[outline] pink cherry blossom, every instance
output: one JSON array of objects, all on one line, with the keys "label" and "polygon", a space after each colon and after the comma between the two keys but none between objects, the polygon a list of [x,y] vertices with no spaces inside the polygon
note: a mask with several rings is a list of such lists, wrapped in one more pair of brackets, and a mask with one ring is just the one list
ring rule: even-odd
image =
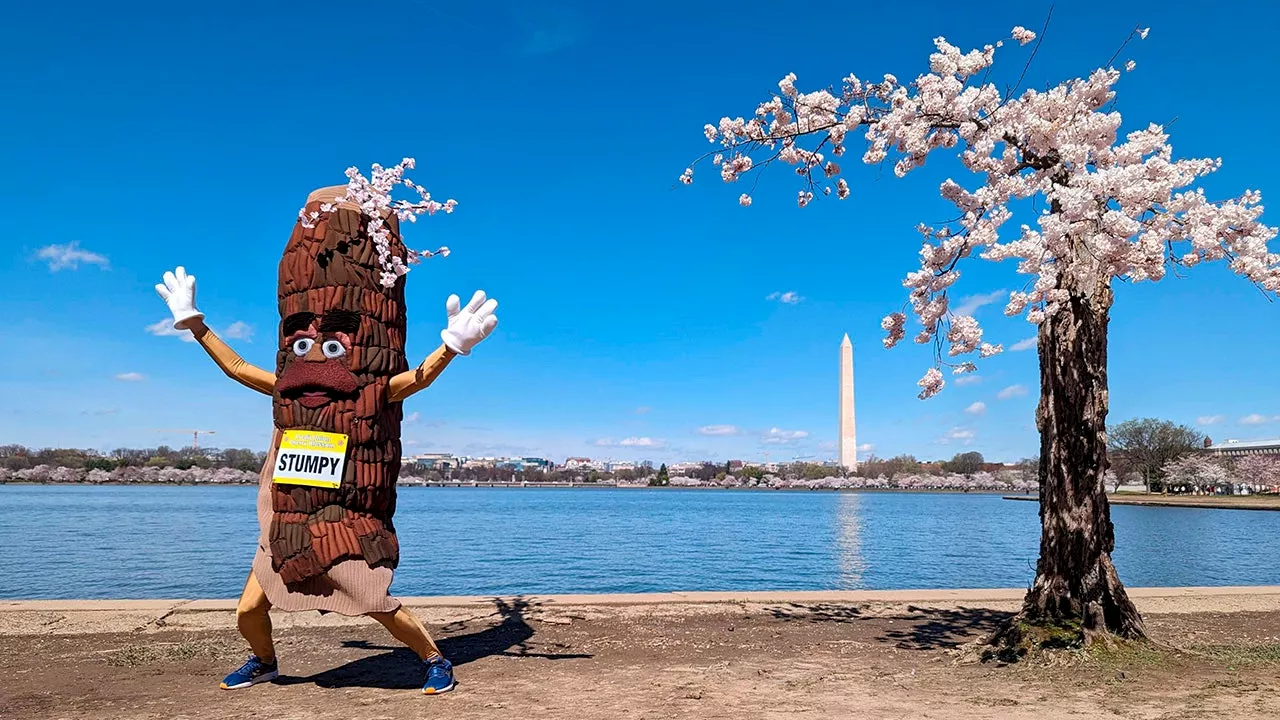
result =
[{"label": "pink cherry blossom", "polygon": [[[939,36],[929,57],[929,71],[904,84],[892,73],[873,83],[848,74],[837,87],[804,92],[793,72],[779,81],[779,92],[756,107],[753,118],[727,117],[703,130],[725,158],[721,178],[731,182],[776,162],[793,166],[801,181],[797,205],[807,207],[818,190],[848,198],[847,170],[826,156],[844,157],[854,139],[864,139],[863,163],[887,165],[900,177],[923,165],[937,150],[957,157],[974,178],[969,183],[947,178],[938,191],[957,210],[954,221],[921,227],[920,268],[904,278],[910,310],[920,326],[915,342],[949,343],[949,356],[977,353],[983,359],[1001,352],[1002,346],[984,343],[977,319],[951,314],[949,292],[959,278],[958,264],[967,258],[1013,261],[1029,283],[1009,296],[1004,313],[1039,325],[1065,305],[1080,282],[1158,281],[1172,269],[1218,260],[1268,294],[1280,292],[1280,255],[1268,249],[1278,230],[1261,222],[1261,194],[1251,189],[1227,201],[1211,201],[1197,183],[1222,165],[1217,158],[1175,158],[1164,126],[1152,124],[1122,134],[1122,115],[1114,109],[1115,87],[1123,72],[1108,66],[1044,89],[1002,90],[1008,83],[990,77],[999,43],[964,52]],[[895,313],[882,320],[887,348],[905,338],[905,313]],[[1009,222],[1028,199],[1044,209],[1021,223]],[[941,374],[928,373],[921,382],[923,398],[940,391]],[[1021,46],[1038,40],[1035,33],[1019,25],[1011,35]],[[1130,37],[1147,38],[1149,29],[1135,29]]]},{"label": "pink cherry blossom", "polygon": [[750,195],[743,193],[745,194],[740,195],[739,204],[744,207],[749,207],[752,203],[752,199]]},{"label": "pink cherry blossom", "polygon": [[[366,229],[375,246],[383,272],[379,275],[381,284],[387,287],[394,286],[398,279],[410,271],[404,262],[417,263],[423,257],[448,256],[447,248],[442,248],[443,252],[419,252],[408,249],[407,259],[393,255],[390,249],[390,230],[386,227],[385,218],[394,213],[399,221],[416,222],[417,216],[422,214],[433,215],[437,212],[451,213],[458,204],[452,198],[441,203],[432,199],[424,187],[415,183],[404,176],[405,170],[415,168],[414,158],[405,158],[390,169],[375,163],[371,167],[370,177],[366,178],[356,167],[349,167],[345,173],[348,180],[346,192],[334,202],[322,203],[320,213],[299,210],[299,219],[304,227],[314,227],[323,213],[331,213],[337,210],[338,204],[349,203],[358,206],[361,212],[370,218]],[[410,188],[419,196],[419,201],[392,200],[391,193],[398,184]]]},{"label": "pink cherry blossom", "polygon": [[940,371],[936,368],[929,368],[926,373],[917,384],[923,389],[919,394],[919,399],[927,399],[935,395],[942,390],[945,385],[945,381]]}]

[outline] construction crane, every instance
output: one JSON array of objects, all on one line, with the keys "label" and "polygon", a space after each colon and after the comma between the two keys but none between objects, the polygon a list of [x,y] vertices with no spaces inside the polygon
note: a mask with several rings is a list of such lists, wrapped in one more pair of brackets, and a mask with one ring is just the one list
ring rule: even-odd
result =
[{"label": "construction crane", "polygon": [[198,436],[201,434],[215,434],[217,431],[207,430],[183,429],[158,429],[157,432],[170,433],[191,433],[193,439],[192,450],[199,450],[198,441]]}]

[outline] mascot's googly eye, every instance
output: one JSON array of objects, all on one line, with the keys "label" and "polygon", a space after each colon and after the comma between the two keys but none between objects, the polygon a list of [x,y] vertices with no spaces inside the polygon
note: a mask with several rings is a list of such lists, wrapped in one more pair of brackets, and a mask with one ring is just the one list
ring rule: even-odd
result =
[{"label": "mascot's googly eye", "polygon": [[294,353],[298,356],[303,356],[307,354],[314,345],[314,340],[310,338],[301,338],[295,340],[292,346]]},{"label": "mascot's googly eye", "polygon": [[332,359],[338,358],[344,356],[346,352],[345,348],[341,342],[337,340],[327,340],[322,345],[322,351],[325,357]]}]

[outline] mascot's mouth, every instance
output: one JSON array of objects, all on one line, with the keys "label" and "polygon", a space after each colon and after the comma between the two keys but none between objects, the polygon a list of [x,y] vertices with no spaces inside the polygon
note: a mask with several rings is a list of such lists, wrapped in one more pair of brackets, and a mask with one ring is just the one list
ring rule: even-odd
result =
[{"label": "mascot's mouth", "polygon": [[303,389],[294,394],[294,400],[305,407],[312,408],[316,408],[328,403],[333,399],[328,389]]},{"label": "mascot's mouth", "polygon": [[311,410],[320,407],[336,399],[353,397],[357,390],[357,383],[355,378],[347,368],[338,362],[330,360],[325,362],[296,362],[287,367],[276,386],[282,398],[292,400]]}]

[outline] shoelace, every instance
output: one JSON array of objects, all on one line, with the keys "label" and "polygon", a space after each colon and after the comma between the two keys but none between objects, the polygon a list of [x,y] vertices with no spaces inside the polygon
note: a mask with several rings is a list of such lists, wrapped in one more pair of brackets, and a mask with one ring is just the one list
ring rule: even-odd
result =
[{"label": "shoelace", "polygon": [[258,670],[266,664],[256,657],[252,657],[236,672],[238,673],[252,676]]}]

